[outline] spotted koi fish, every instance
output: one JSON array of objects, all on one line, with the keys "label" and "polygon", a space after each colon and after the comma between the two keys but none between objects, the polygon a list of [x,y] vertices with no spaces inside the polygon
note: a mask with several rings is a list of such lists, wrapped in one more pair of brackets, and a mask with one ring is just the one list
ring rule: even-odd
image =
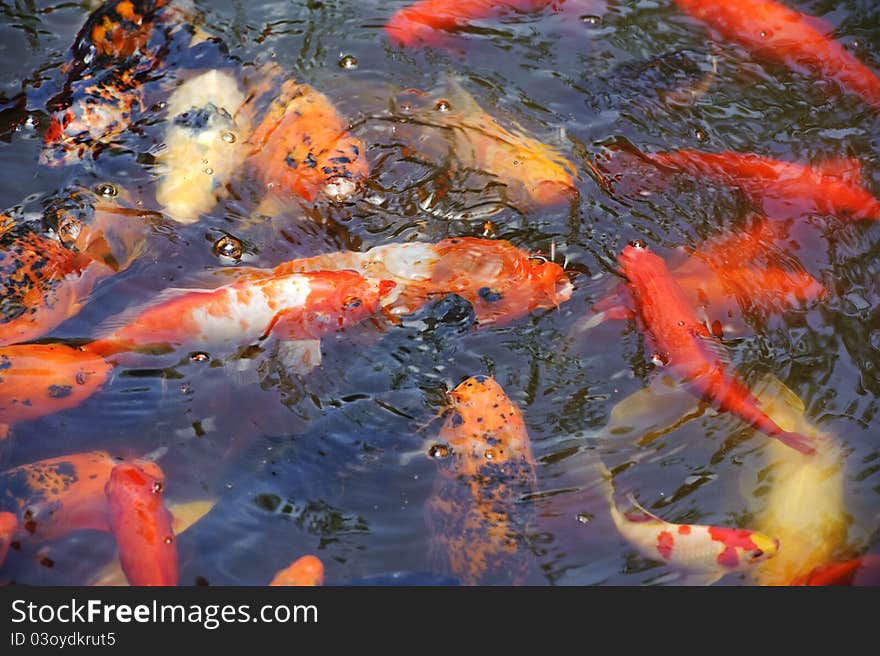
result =
[{"label": "spotted koi fish", "polygon": [[323,585],[324,577],[324,568],[321,560],[312,555],[306,555],[296,560],[289,566],[279,571],[268,585],[273,587],[292,586],[306,586],[313,587]]},{"label": "spotted koi fish", "polygon": [[0,436],[5,437],[11,424],[32,419],[77,406],[103,386],[110,372],[110,365],[98,356],[61,344],[26,344],[0,347],[0,430]]},{"label": "spotted koi fish", "polygon": [[0,231],[0,345],[29,341],[41,337],[78,312],[98,283],[124,269],[140,254],[149,232],[149,225],[138,211],[126,207],[115,185],[102,183],[100,195],[83,188],[70,188],[49,200],[40,220],[16,222],[10,218],[5,230]]},{"label": "spotted koi fish", "polygon": [[[492,116],[453,78],[442,89],[428,94],[412,89],[403,92],[395,100],[395,115],[402,121],[416,121],[426,130],[439,129],[448,142],[448,151],[462,169],[482,170],[507,185],[507,193],[514,201],[545,206],[572,201],[577,195],[575,167],[559,150],[541,142],[520,129],[508,129]],[[410,146],[416,157],[422,151],[422,144],[413,142]]]},{"label": "spotted koi fish", "polygon": [[528,435],[519,408],[508,398],[499,384],[491,377],[477,376],[463,381],[451,393],[452,409],[439,434],[439,440],[448,450],[449,455],[439,462],[439,469],[433,492],[426,506],[426,522],[432,537],[431,556],[436,571],[452,573],[465,585],[521,584],[527,573],[528,562],[525,539],[530,517],[529,507],[521,502],[523,497],[536,491],[536,472]]},{"label": "spotted koi fish", "polygon": [[319,193],[333,200],[343,200],[353,194],[361,181],[369,175],[369,167],[363,142],[347,131],[347,123],[339,114],[327,97],[308,85],[289,80],[283,83],[280,93],[271,104],[249,142],[250,155],[249,162],[267,191],[274,196],[294,195],[312,203]]},{"label": "spotted koi fish", "polygon": [[111,0],[104,3],[89,16],[73,43],[69,59],[64,68],[67,79],[61,92],[49,101],[50,123],[44,137],[44,146],[40,159],[43,164],[64,165],[76,162],[94,149],[97,144],[107,143],[127,129],[143,108],[142,84],[164,63],[173,34],[181,31],[189,21],[189,12],[177,4],[169,6],[168,0]]},{"label": "spotted koi fish", "polygon": [[573,286],[561,266],[517,248],[507,241],[460,237],[433,243],[416,242],[379,246],[364,252],[342,251],[286,262],[270,270],[239,268],[230,271],[232,275],[249,277],[282,276],[300,272],[350,269],[370,278],[390,280],[397,284],[395,293],[385,298],[386,307],[393,316],[412,314],[430,300],[448,294],[456,294],[471,302],[480,325],[503,325],[537,309],[554,308],[571,298]]},{"label": "spotted koi fish", "polygon": [[713,583],[728,573],[749,570],[775,556],[780,550],[779,541],[757,531],[717,526],[669,523],[654,515],[638,504],[632,494],[628,495],[629,510],[621,511],[617,504],[610,472],[602,465],[603,486],[609,503],[609,509],[615,525],[622,536],[645,558],[666,563],[671,567],[706,585]]},{"label": "spotted koi fish", "polygon": [[84,347],[88,352],[107,357],[127,351],[156,352],[161,353],[184,347],[203,349],[222,348],[249,344],[272,335],[282,340],[313,340],[379,314],[384,299],[397,286],[393,281],[367,279],[352,271],[320,272],[271,276],[258,279],[246,279],[212,290],[175,290],[171,297],[148,306],[133,318],[108,334]]},{"label": "spotted koi fish", "polygon": [[779,62],[798,72],[818,74],[833,81],[844,91],[860,96],[864,102],[876,109],[880,109],[880,81],[874,72],[862,63],[841,44],[826,36],[833,32],[833,27],[814,17],[808,16],[772,0],[737,0],[733,2],[707,2],[703,0],[675,0],[680,8],[706,25],[716,37],[739,44],[760,57]]},{"label": "spotted koi fish", "polygon": [[880,586],[880,554],[868,554],[848,561],[818,566],[808,573],[793,580],[789,585],[796,586]]},{"label": "spotted koi fish", "polygon": [[409,47],[442,45],[445,39],[444,34],[455,30],[474,20],[493,17],[506,11],[529,12],[539,11],[550,5],[563,3],[552,0],[506,0],[499,2],[491,0],[457,0],[453,2],[446,0],[421,0],[396,12],[385,26],[385,30],[390,40],[394,43]]},{"label": "spotted koi fish", "polygon": [[697,318],[684,293],[667,268],[665,262],[640,243],[625,248],[619,258],[620,271],[627,278],[632,306],[644,333],[648,336],[658,351],[658,359],[685,382],[687,388],[717,409],[729,412],[770,437],[775,438],[801,453],[810,454],[815,452],[814,440],[802,434],[783,430],[759,408],[758,401],[744,384],[730,371],[713,351],[716,346],[706,328]]},{"label": "spotted koi fish", "polygon": [[194,223],[228,193],[227,184],[242,165],[247,155],[246,141],[250,135],[251,125],[249,112],[242,111],[246,98],[236,79],[228,72],[211,70],[190,79],[179,86],[167,100],[166,108],[168,120],[163,147],[156,157],[158,176],[156,198],[168,216],[180,223]]},{"label": "spotted koi fish", "polygon": [[120,562],[129,583],[136,586],[173,586],[178,584],[178,554],[172,524],[172,516],[163,503],[164,477],[132,463],[120,463],[113,468],[106,486],[106,497],[109,508],[109,522],[119,550]]}]

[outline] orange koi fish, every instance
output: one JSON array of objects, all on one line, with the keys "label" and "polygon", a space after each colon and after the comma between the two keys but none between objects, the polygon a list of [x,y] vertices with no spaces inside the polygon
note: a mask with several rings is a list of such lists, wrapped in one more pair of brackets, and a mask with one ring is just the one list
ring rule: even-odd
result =
[{"label": "orange koi fish", "polygon": [[534,12],[556,3],[552,0],[506,0],[499,2],[488,0],[458,0],[454,2],[447,0],[421,0],[396,12],[385,26],[385,30],[393,43],[409,47],[441,45],[444,40],[444,32],[454,31],[473,20],[496,16],[505,11]]},{"label": "orange koi fish", "polygon": [[279,96],[272,102],[261,123],[250,138],[250,162],[261,182],[273,196],[294,194],[310,203],[321,193],[333,200],[341,200],[353,194],[361,181],[369,175],[369,167],[363,142],[347,131],[347,125],[327,97],[308,85],[287,80],[282,86]]},{"label": "orange koi fish", "polygon": [[631,494],[627,496],[631,508],[623,512],[617,506],[610,472],[602,465],[603,486],[609,503],[610,512],[615,525],[622,536],[645,558],[666,563],[674,569],[686,573],[691,581],[709,585],[728,573],[749,570],[775,556],[780,550],[779,541],[757,531],[709,525],[676,524],[667,522],[649,512],[639,505]]},{"label": "orange koi fish", "polygon": [[790,585],[797,586],[880,586],[880,554],[868,554],[863,556],[840,563],[834,563],[817,567],[807,574],[793,580]]},{"label": "orange koi fish", "polygon": [[691,391],[716,409],[730,412],[760,431],[805,454],[815,453],[814,440],[800,434],[783,430],[758,407],[758,401],[734,373],[728,371],[721,359],[713,352],[714,344],[705,326],[699,322],[682,289],[676,282],[661,258],[652,253],[641,243],[625,247],[619,258],[620,271],[628,280],[632,305],[643,330],[653,343],[659,353],[658,358],[680,377]]},{"label": "orange koi fish", "polygon": [[781,218],[812,213],[817,213],[855,219],[880,220],[880,202],[865,188],[862,180],[860,163],[857,159],[838,160],[812,165],[777,160],[749,153],[722,152],[713,153],[686,150],[673,153],[658,153],[646,156],[648,160],[659,166],[682,170],[692,175],[739,187],[758,205],[773,202],[766,207],[768,215]]},{"label": "orange koi fish", "polygon": [[312,555],[306,555],[298,559],[286,568],[279,571],[273,578],[268,586],[306,586],[313,587],[323,585],[324,577],[324,568],[321,560]]},{"label": "orange koi fish", "polygon": [[98,356],[60,344],[26,344],[0,347],[0,425],[4,426],[28,420],[77,406],[102,387],[110,372],[111,366]]},{"label": "orange koi fish", "polygon": [[51,165],[72,164],[99,144],[108,142],[126,130],[143,107],[142,83],[164,62],[172,35],[188,22],[187,12],[175,6],[167,6],[168,0],[112,0],[104,3],[90,15],[78,34],[71,49],[70,59],[64,66],[67,80],[62,91],[49,101],[47,108],[51,114],[49,126],[44,136],[44,148],[40,158],[41,163]]},{"label": "orange koi fish", "polygon": [[342,329],[379,313],[383,301],[396,285],[393,281],[367,279],[350,270],[269,276],[257,279],[244,279],[213,290],[174,290],[175,296],[148,306],[129,322],[83,348],[105,357],[128,351],[167,352],[185,346],[202,349],[221,348],[248,344],[272,335],[284,340],[311,340]]},{"label": "orange koi fish", "polygon": [[[126,268],[140,252],[149,232],[149,226],[135,210],[126,209],[123,203],[101,198],[90,191],[76,188],[51,199],[43,213],[42,220],[9,224],[0,236],[0,345],[29,341],[46,334],[79,311],[98,282]],[[112,194],[119,194],[115,185],[105,184],[100,187]]]},{"label": "orange koi fish", "polygon": [[527,568],[525,539],[529,516],[528,506],[521,503],[523,496],[536,492],[536,469],[521,411],[508,398],[499,384],[492,377],[476,376],[463,381],[451,392],[452,412],[441,429],[438,439],[448,447],[449,455],[440,465],[433,493],[427,503],[426,522],[432,537],[431,556],[438,571],[450,572],[466,585],[523,583]]},{"label": "orange koi fish", "polygon": [[570,298],[573,288],[563,269],[558,265],[519,249],[507,241],[461,237],[442,240],[434,244],[417,242],[379,246],[364,252],[343,251],[286,262],[271,270],[249,269],[232,270],[232,275],[257,276],[281,276],[299,272],[350,269],[370,278],[391,280],[397,284],[396,294],[385,297],[390,314],[399,316],[413,313],[431,299],[452,293],[460,295],[472,304],[479,323],[483,325],[507,323],[537,309],[557,307]]},{"label": "orange koi fish", "polygon": [[0,512],[0,566],[2,566],[9,548],[13,540],[18,528],[18,523],[16,515],[11,512]]},{"label": "orange koi fish", "polygon": [[704,0],[675,0],[679,7],[704,24],[718,37],[737,43],[761,57],[782,63],[798,72],[817,73],[825,78],[834,80],[842,90],[858,95],[870,106],[880,110],[880,81],[874,72],[849,53],[844,46],[828,37],[834,29],[818,19],[803,14],[771,0],[737,0],[733,2],[708,2]]},{"label": "orange koi fish", "polygon": [[110,526],[117,543],[121,565],[130,585],[141,586],[173,586],[178,584],[178,558],[172,523],[172,516],[163,504],[164,481],[161,472],[149,471],[133,463],[120,463],[113,468],[106,486],[106,497],[109,508]]},{"label": "orange koi fish", "polygon": [[[495,177],[508,186],[507,192],[514,200],[546,206],[573,200],[578,194],[575,184],[575,167],[559,150],[539,141],[520,128],[508,129],[481,107],[473,97],[453,78],[444,87],[442,96],[437,93],[427,94],[411,89],[404,92],[396,101],[399,120],[411,122],[415,119],[428,129],[439,129],[446,135],[450,153],[462,168],[482,171]],[[422,148],[416,144],[411,146],[417,157]]]}]

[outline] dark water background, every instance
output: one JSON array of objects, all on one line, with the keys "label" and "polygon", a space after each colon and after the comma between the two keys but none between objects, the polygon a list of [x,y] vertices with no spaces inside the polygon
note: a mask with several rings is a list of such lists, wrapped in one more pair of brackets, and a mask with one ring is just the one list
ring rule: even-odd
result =
[{"label": "dark water background", "polygon": [[[869,189],[880,195],[880,116],[854,97],[830,92],[814,79],[754,60],[736,47],[720,47],[715,84],[692,105],[671,107],[658,100],[655,80],[642,64],[685,48],[703,64],[711,54],[703,31],[667,1],[592,2],[563,14],[544,12],[477,21],[452,41],[453,50],[401,50],[387,42],[381,27],[404,2],[196,2],[208,32],[221,38],[242,67],[273,58],[285,70],[327,94],[365,142],[373,169],[369,191],[342,206],[325,203],[300,214],[278,218],[270,227],[247,224],[254,198],[224,201],[194,226],[165,226],[152,234],[146,253],[122,274],[101,283],[82,312],[50,333],[53,339],[80,339],[94,335],[98,322],[200,272],[223,265],[210,246],[224,232],[246,239],[252,263],[268,266],[299,255],[413,239],[482,234],[486,204],[503,203],[491,217],[498,237],[549,254],[574,273],[575,294],[558,311],[538,313],[504,327],[474,330],[455,324],[428,331],[415,319],[380,336],[356,329],[326,340],[322,367],[303,378],[275,371],[260,384],[253,371],[169,358],[147,368],[117,370],[105,388],[78,408],[18,425],[2,456],[3,468],[74,451],[105,449],[126,457],[168,448],[162,460],[169,500],[217,499],[214,509],[179,539],[182,584],[262,584],[299,554],[314,553],[324,560],[327,582],[339,583],[395,571],[425,572],[428,540],[422,513],[437,467],[425,454],[438,430],[444,392],[469,375],[492,373],[523,411],[538,464],[537,520],[530,538],[530,584],[643,584],[664,570],[638,556],[616,533],[588,467],[569,450],[605,424],[613,404],[649,384],[654,374],[640,334],[627,322],[605,323],[583,337],[575,330],[612,283],[615,258],[626,243],[640,237],[664,257],[740,224],[748,208],[743,196],[726,187],[683,183],[662,194],[630,199],[614,198],[597,185],[587,163],[610,139],[625,139],[643,150],[735,150],[799,161],[859,157]],[[852,520],[842,553],[879,547],[880,498],[878,398],[880,394],[880,227],[811,217],[792,229],[803,265],[833,292],[825,302],[779,315],[752,318],[751,331],[728,341],[732,363],[749,383],[771,372],[804,399],[808,419],[835,437],[846,453],[845,499]],[[25,88],[30,118],[0,142],[0,206],[34,205],[68,185],[113,181],[147,208],[157,209],[144,155],[161,132],[147,121],[126,149],[100,157],[89,167],[48,168],[37,165],[47,97],[57,90],[68,49],[90,9],[79,2],[1,2],[0,12],[0,93],[9,99]],[[506,203],[503,188],[486,176],[454,177],[449,193],[429,195],[446,185],[444,161],[422,163],[405,156],[382,116],[397,89],[431,90],[453,76],[503,123],[516,122],[547,143],[557,146],[578,166],[580,200],[572,205],[538,210]],[[748,525],[750,510],[739,482],[761,466],[766,439],[725,416],[706,416],[646,447],[614,444],[613,464],[639,460],[619,478],[649,507],[670,521]],[[41,565],[33,549],[9,553],[1,578],[35,584],[77,584],[88,581],[115,554],[112,537],[81,531],[45,547],[55,566]],[[880,71],[880,10],[874,0],[788,1],[789,5],[836,25],[835,37]],[[339,67],[343,55],[356,56],[357,69]],[[734,574],[721,583],[748,583]]]}]

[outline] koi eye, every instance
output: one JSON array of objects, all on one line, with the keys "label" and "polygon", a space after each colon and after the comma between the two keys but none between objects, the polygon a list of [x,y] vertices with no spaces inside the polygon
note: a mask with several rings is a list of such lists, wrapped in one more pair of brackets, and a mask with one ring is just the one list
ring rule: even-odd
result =
[{"label": "koi eye", "polygon": [[243,253],[243,245],[241,241],[234,237],[229,235],[225,235],[214,242],[212,249],[216,256],[222,256],[237,260],[241,258]]},{"label": "koi eye", "polygon": [[643,240],[637,239],[630,242],[629,241],[629,245],[636,249],[643,250],[647,250],[647,244]]},{"label": "koi eye", "polygon": [[115,184],[111,183],[102,183],[97,186],[95,190],[98,195],[109,198],[118,196],[119,192],[118,188]]},{"label": "koi eye", "polygon": [[359,308],[362,304],[362,300],[356,297],[350,297],[345,300],[343,304],[343,310],[348,311],[353,310]]},{"label": "koi eye", "polygon": [[545,264],[549,261],[546,257],[539,255],[533,255],[528,258],[529,262],[537,266]]},{"label": "koi eye", "polygon": [[751,556],[752,560],[756,560],[760,558],[764,555],[763,551],[759,549],[752,552]]}]

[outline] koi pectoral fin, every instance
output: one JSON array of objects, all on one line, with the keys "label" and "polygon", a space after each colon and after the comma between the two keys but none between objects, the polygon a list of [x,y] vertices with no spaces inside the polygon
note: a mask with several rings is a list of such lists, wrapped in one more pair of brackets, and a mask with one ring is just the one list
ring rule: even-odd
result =
[{"label": "koi pectoral fin", "polygon": [[781,441],[788,446],[806,455],[814,455],[817,450],[817,442],[815,438],[810,437],[793,432],[782,432],[773,436]]},{"label": "koi pectoral fin", "polygon": [[321,339],[311,340],[283,340],[278,343],[276,353],[278,360],[287,371],[302,375],[307,374],[320,365],[322,360]]}]

